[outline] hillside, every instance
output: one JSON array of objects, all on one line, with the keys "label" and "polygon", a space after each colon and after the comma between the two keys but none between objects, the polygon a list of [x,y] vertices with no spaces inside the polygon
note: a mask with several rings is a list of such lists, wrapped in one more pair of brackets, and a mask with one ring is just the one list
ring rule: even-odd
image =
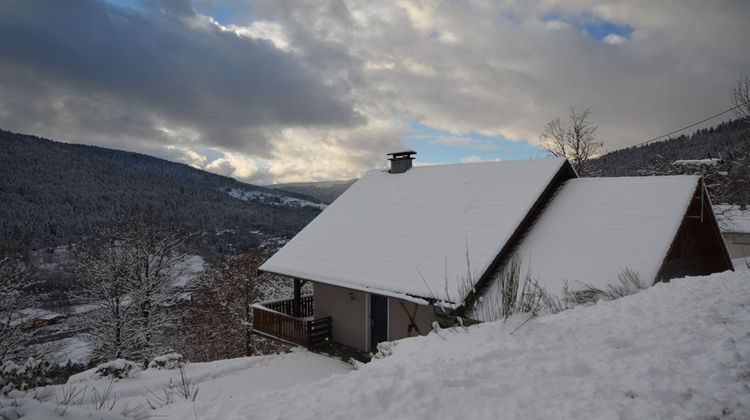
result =
[{"label": "hillside", "polygon": [[257,246],[261,236],[291,237],[317,215],[324,206],[318,200],[298,194],[242,183],[230,178],[213,174],[184,165],[140,154],[89,146],[63,143],[0,130],[0,203],[0,247],[23,251],[75,243],[98,227],[105,226],[132,214],[165,221],[186,227],[189,231],[198,232],[196,247],[211,251],[221,248],[226,252]]},{"label": "hillside", "polygon": [[356,179],[351,180],[339,181],[307,182],[303,182],[279,184],[270,185],[269,187],[285,191],[302,194],[318,199],[322,202],[330,204],[356,181]]},{"label": "hillside", "polygon": [[[41,419],[61,410],[53,401],[61,401],[65,392],[87,390],[88,399],[112,386],[112,394],[118,396],[113,413],[138,406],[157,418],[246,418],[411,419],[436,417],[446,418],[589,419],[746,419],[750,417],[750,311],[746,302],[750,292],[750,274],[726,272],[709,276],[673,280],[620,299],[578,308],[524,322],[525,317],[436,332],[383,345],[379,356],[352,372],[341,364],[301,350],[288,355],[255,357],[186,365],[185,373],[194,389],[199,389],[194,402],[175,395],[171,401],[148,408],[171,382],[181,383],[179,371],[146,370],[111,384],[107,378],[97,379],[91,370],[70,378],[68,385],[48,387],[45,391],[57,396],[42,404],[27,398],[16,402],[17,411]],[[93,401],[72,402],[69,419],[93,413]]]},{"label": "hillside", "polygon": [[746,118],[725,122],[713,127],[699,130],[689,135],[683,135],[637,147],[628,148],[607,153],[590,162],[590,173],[594,176],[631,176],[685,174],[699,174],[704,176],[714,204],[750,204],[750,119]]}]

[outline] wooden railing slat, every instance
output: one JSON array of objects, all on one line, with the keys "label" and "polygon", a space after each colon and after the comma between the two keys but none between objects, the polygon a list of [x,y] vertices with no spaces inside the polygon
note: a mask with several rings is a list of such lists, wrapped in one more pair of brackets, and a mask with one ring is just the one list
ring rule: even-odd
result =
[{"label": "wooden railing slat", "polygon": [[[330,317],[308,320],[291,316],[293,312],[293,300],[288,299],[253,305],[254,329],[261,333],[303,346],[316,346],[331,340],[332,336],[332,318]],[[302,318],[311,318],[314,314],[314,301],[313,296],[304,296],[301,301],[300,310]]]}]

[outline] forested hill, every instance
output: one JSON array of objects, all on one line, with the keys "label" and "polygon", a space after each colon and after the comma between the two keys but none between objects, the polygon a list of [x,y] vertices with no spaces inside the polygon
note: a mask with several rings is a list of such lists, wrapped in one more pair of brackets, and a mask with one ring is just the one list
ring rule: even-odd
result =
[{"label": "forested hill", "polygon": [[184,165],[140,154],[83,145],[68,144],[0,130],[0,247],[23,251],[76,242],[97,228],[112,224],[132,215],[144,215],[184,226],[197,234],[202,247],[212,248],[229,246],[245,248],[255,245],[261,235],[291,237],[316,216],[323,206],[318,200],[301,195],[242,183],[230,178],[213,174]]},{"label": "forested hill", "polygon": [[750,117],[726,122],[710,128],[698,130],[694,133],[644,145],[610,152],[590,162],[589,171],[592,176],[630,176],[649,175],[694,174],[704,175],[713,203],[750,204]]}]

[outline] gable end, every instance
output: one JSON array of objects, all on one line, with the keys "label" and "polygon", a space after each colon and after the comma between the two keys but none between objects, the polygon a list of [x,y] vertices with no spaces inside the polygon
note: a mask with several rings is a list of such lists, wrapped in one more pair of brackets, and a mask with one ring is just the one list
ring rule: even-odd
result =
[{"label": "gable end", "polygon": [[687,275],[704,275],[734,269],[709,198],[701,178],[697,184],[695,192],[691,201],[687,208],[677,233],[674,238],[658,272],[654,282],[665,281]]}]

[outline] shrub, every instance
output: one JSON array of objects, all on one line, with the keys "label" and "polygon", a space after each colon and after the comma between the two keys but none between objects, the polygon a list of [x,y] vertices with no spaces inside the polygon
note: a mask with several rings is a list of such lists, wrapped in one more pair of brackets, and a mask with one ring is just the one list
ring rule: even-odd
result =
[{"label": "shrub", "polygon": [[140,369],[136,363],[123,359],[117,359],[98,365],[95,369],[95,374],[100,377],[109,377],[113,379],[120,379],[130,377],[132,373],[134,373]]},{"label": "shrub", "polygon": [[543,291],[536,280],[532,278],[530,264],[525,273],[522,269],[522,260],[515,256],[499,274],[495,281],[497,286],[493,293],[487,293],[479,298],[472,309],[475,314],[485,320],[507,320],[516,313],[527,313],[533,316],[537,315],[541,309]]},{"label": "shrub", "polygon": [[534,294],[538,295],[540,302],[538,314],[554,314],[581,305],[587,305],[594,304],[601,300],[608,301],[634,294],[646,288],[640,280],[638,273],[627,268],[618,274],[619,284],[613,284],[609,285],[605,288],[598,288],[586,283],[578,282],[585,287],[575,290],[571,290],[567,281],[564,282],[561,296],[555,296],[550,294],[537,282],[533,283]]},{"label": "shrub", "polygon": [[24,364],[19,365],[11,361],[4,362],[0,367],[0,390],[4,396],[15,390],[26,391],[41,386],[47,385],[51,383],[50,374],[50,364],[45,361],[29,358]]},{"label": "shrub", "polygon": [[156,357],[149,363],[148,368],[151,369],[174,369],[178,368],[182,366],[186,363],[184,358],[181,354],[177,353],[171,353]]}]

